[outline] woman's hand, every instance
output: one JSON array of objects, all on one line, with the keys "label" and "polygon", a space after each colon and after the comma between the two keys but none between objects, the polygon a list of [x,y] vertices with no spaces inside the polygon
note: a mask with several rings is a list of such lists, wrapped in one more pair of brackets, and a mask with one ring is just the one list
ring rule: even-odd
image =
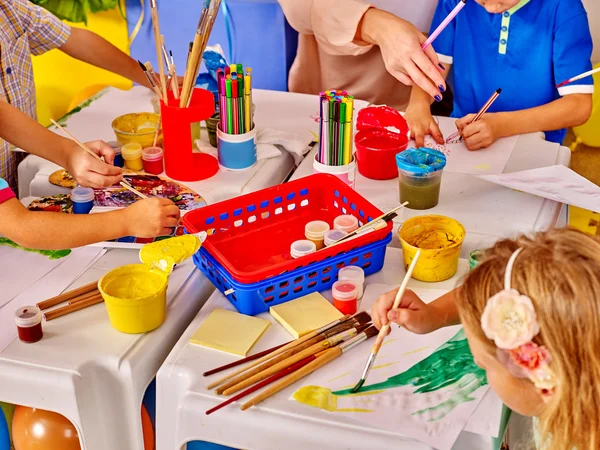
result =
[{"label": "woman's hand", "polygon": [[441,94],[446,90],[446,83],[440,73],[443,69],[435,52],[430,45],[424,52],[421,48],[426,38],[414,25],[387,12],[371,7],[364,15],[357,34],[357,38],[380,47],[383,59],[388,72],[401,82],[407,85],[417,85],[432,97],[441,99]]},{"label": "woman's hand", "polygon": [[437,123],[431,114],[429,107],[429,105],[425,108],[413,107],[409,106],[404,117],[407,121],[409,125],[411,133],[411,138],[414,139],[417,147],[423,147],[425,136],[430,135],[434,138],[436,142],[443,145],[445,143],[444,138]]}]

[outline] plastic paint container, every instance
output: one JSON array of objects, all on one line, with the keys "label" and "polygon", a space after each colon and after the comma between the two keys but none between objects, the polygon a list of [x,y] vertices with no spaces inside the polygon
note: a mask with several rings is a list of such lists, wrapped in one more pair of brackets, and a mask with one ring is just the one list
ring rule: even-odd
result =
[{"label": "plastic paint container", "polygon": [[348,235],[348,233],[342,230],[333,229],[335,230],[330,230],[326,232],[324,240],[324,244],[326,248],[327,247],[333,244],[344,237]]},{"label": "plastic paint container", "polygon": [[356,156],[358,165],[358,169],[361,174],[367,178],[378,180],[386,180],[396,178],[398,175],[395,159],[397,154],[405,150],[409,142],[408,135],[395,133],[382,129],[373,129],[358,132],[355,137]]},{"label": "plastic paint container", "polygon": [[124,165],[124,161],[122,157],[121,152],[122,144],[116,141],[111,141],[106,143],[110,146],[112,147],[115,152],[114,162],[114,166],[119,167],[123,167]]},{"label": "plastic paint container", "polygon": [[128,143],[123,146],[121,150],[122,156],[124,160],[126,168],[136,171],[140,171],[143,169],[142,152],[142,146],[138,143]]},{"label": "plastic paint container", "polygon": [[418,249],[421,249],[421,254],[412,276],[416,280],[428,282],[437,282],[446,280],[454,276],[457,271],[461,247],[465,237],[466,232],[462,224],[451,218],[438,215],[427,215],[414,217],[405,221],[399,231],[399,236],[403,252],[404,263],[406,268],[410,265]]},{"label": "plastic paint container", "polygon": [[255,140],[257,130],[256,127],[244,134],[230,134],[222,132],[217,126],[217,137],[218,159],[220,167],[224,169],[236,171],[245,170],[254,166],[257,161],[257,152]]},{"label": "plastic paint container", "polygon": [[88,214],[93,207],[93,202],[95,197],[94,190],[90,188],[81,187],[77,187],[72,190],[70,194],[70,198],[73,204],[73,214]]},{"label": "plastic paint container", "polygon": [[322,221],[313,221],[306,224],[305,229],[305,237],[316,245],[316,249],[319,250],[325,247],[324,238],[325,240],[325,235],[330,229],[329,223]]},{"label": "plastic paint container", "polygon": [[359,289],[355,282],[348,280],[341,281],[338,281],[333,284],[332,288],[333,304],[342,314],[354,315],[357,311],[357,306],[359,293]]},{"label": "plastic paint container", "polygon": [[480,250],[475,250],[470,253],[469,258],[469,262],[470,270],[472,270],[478,266],[482,259],[484,255],[484,252]]},{"label": "plastic paint container", "polygon": [[164,153],[162,148],[158,147],[149,147],[142,150],[142,158],[144,171],[151,174],[158,175],[163,172],[163,157]]},{"label": "plastic paint container", "polygon": [[357,266],[348,266],[340,269],[338,273],[338,277],[339,281],[346,280],[354,282],[357,286],[359,291],[358,294],[358,300],[362,299],[364,292],[364,284],[365,278],[364,271],[361,267]]},{"label": "plastic paint container", "polygon": [[434,207],[438,204],[443,171],[446,165],[446,158],[444,154],[436,150],[425,148],[409,149],[396,155],[396,163],[398,168],[400,200],[401,203],[408,202],[407,208],[421,210],[429,209]]},{"label": "plastic paint container", "polygon": [[18,336],[21,341],[25,343],[35,343],[42,339],[43,335],[42,322],[42,311],[36,306],[27,306],[17,310],[15,313],[15,323],[17,327]]},{"label": "plastic paint container", "polygon": [[345,231],[346,233],[350,233],[355,230],[359,228],[358,220],[355,216],[351,215],[340,215],[335,218],[333,223],[334,229],[339,230]]},{"label": "plastic paint container", "polygon": [[210,145],[217,148],[217,128],[220,120],[220,116],[218,113],[210,118],[206,119],[206,126]]},{"label": "plastic paint container", "polygon": [[350,187],[354,189],[355,188],[356,170],[356,161],[353,159],[351,163],[341,166],[331,166],[324,164],[320,163],[317,159],[319,154],[317,153],[313,162],[313,173],[323,173],[330,174],[335,176],[341,180]]},{"label": "plastic paint container", "polygon": [[[124,145],[130,143],[138,143],[143,148],[153,146],[154,138],[160,119],[159,114],[145,112],[143,113],[131,113],[120,116],[113,120],[112,125],[113,130],[119,142]],[[157,141],[161,141],[161,135]]]},{"label": "plastic paint container", "polygon": [[299,240],[292,243],[290,249],[290,254],[293,259],[297,259],[315,252],[318,250],[314,242],[309,240]]}]

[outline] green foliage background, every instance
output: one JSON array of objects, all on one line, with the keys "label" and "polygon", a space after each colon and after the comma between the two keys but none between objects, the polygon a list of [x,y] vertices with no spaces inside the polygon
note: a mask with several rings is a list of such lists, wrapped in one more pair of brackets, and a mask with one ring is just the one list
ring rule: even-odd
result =
[{"label": "green foliage background", "polygon": [[75,23],[85,23],[87,26],[87,16],[89,12],[93,13],[110,10],[114,8],[118,5],[122,16],[125,17],[122,8],[121,2],[117,0],[29,0],[33,3],[43,7],[58,17],[62,20],[66,20]]}]

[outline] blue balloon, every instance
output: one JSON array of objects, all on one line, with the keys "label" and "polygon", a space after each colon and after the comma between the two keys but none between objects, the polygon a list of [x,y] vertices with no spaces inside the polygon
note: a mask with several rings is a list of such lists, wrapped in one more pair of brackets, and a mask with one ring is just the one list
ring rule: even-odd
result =
[{"label": "blue balloon", "polygon": [[10,436],[6,419],[1,409],[0,411],[0,450],[10,450]]},{"label": "blue balloon", "polygon": [[237,450],[230,447],[224,446],[218,444],[202,441],[193,441],[187,443],[187,450]]}]

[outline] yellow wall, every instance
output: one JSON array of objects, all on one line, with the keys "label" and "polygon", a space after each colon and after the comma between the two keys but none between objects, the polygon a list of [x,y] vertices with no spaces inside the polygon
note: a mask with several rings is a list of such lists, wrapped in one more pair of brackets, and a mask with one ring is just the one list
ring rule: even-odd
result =
[{"label": "yellow wall", "polygon": [[[132,85],[131,81],[119,76],[76,60],[57,50],[53,50],[43,55],[33,57],[33,63],[36,86],[38,119],[44,125],[48,125],[51,118],[57,119],[65,114],[73,100],[78,99],[82,101],[95,93],[102,87],[109,85],[128,90]],[[88,15],[88,29],[100,35],[124,51],[129,53],[127,22],[121,15],[118,8],[113,9],[115,10]],[[84,23],[71,26],[85,27]]]}]

